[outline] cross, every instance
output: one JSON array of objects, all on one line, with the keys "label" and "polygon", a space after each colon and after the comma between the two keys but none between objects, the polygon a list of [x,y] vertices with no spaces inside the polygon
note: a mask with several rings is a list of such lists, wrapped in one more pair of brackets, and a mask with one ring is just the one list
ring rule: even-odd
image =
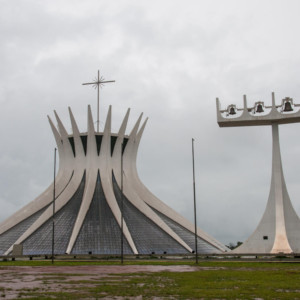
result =
[{"label": "cross", "polygon": [[99,87],[103,86],[106,83],[110,83],[115,82],[115,80],[105,81],[105,80],[101,75],[100,77],[100,72],[98,69],[98,78],[94,78],[96,79],[92,82],[88,83],[84,83],[81,85],[91,85],[96,89],[97,87],[97,132],[99,132],[99,93]]}]

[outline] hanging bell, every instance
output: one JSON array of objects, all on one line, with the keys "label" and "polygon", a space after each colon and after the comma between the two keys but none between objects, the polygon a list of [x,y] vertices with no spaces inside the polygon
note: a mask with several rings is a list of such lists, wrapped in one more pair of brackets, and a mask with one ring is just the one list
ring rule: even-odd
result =
[{"label": "hanging bell", "polygon": [[236,114],[236,112],[234,106],[231,106],[229,109],[229,114],[232,115]]},{"label": "hanging bell", "polygon": [[256,109],[256,113],[260,113],[264,112],[263,107],[263,105],[259,103],[258,105],[257,103]]},{"label": "hanging bell", "polygon": [[284,103],[284,107],[283,111],[286,112],[294,111],[293,110],[293,109],[290,101],[285,101]]}]

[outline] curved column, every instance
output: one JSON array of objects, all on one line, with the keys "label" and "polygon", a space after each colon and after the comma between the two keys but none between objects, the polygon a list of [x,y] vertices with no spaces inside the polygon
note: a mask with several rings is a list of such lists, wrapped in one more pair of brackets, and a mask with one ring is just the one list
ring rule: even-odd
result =
[{"label": "curved column", "polygon": [[97,148],[94,127],[92,115],[90,106],[88,106],[88,127],[87,150],[86,173],[86,182],[83,196],[81,205],[76,219],[70,239],[66,252],[66,253],[70,254],[74,245],[81,228],[84,220],[89,208],[92,201],[96,185],[97,176],[98,168],[95,162],[97,159]]},{"label": "curved column", "polygon": [[[63,206],[65,206],[72,197],[78,188],[81,182],[82,178],[84,174],[83,170],[76,170],[70,182],[62,194],[56,199],[55,204],[55,213],[59,211]],[[23,242],[41,226],[53,216],[53,208],[51,204],[43,213],[17,240],[14,244],[19,244]],[[4,256],[5,255],[7,255],[12,251],[13,245],[5,252]]]},{"label": "curved column", "polygon": [[112,156],[112,166],[114,173],[115,179],[116,177],[117,182],[121,182],[121,165],[122,145],[123,141],[124,143],[124,138],[127,125],[130,111],[130,109],[128,109],[126,114],[120,127],[117,137]]},{"label": "curved column", "polygon": [[76,122],[70,107],[68,108],[72,127],[74,141],[75,151],[75,156],[78,164],[83,164],[85,160],[85,155],[82,143],[80,136],[80,133]]},{"label": "curved column", "polygon": [[[99,162],[100,168],[100,176],[104,194],[108,204],[116,220],[121,228],[121,212],[114,194],[112,180],[112,170],[111,147],[111,106],[110,106],[103,135],[102,143],[99,157],[100,163]],[[123,219],[123,231],[124,235],[128,242],[134,254],[137,254],[138,252],[135,245],[126,223]],[[123,122],[123,127],[126,127],[127,120]]]},{"label": "curved column", "polygon": [[[0,234],[5,232],[19,223],[26,219],[46,206],[53,201],[53,182],[47,189],[36,198],[24,207],[19,210],[14,214],[3,222],[0,226]],[[66,158],[67,149],[69,142],[64,144],[62,142],[62,137],[57,130],[49,116],[48,117],[49,123],[53,133],[57,146],[60,159],[58,172],[56,176],[56,190],[58,195],[64,190],[69,183],[73,174],[73,168],[69,166],[71,165]]]},{"label": "curved column", "polygon": [[[74,162],[74,156],[69,142],[67,139],[68,135],[61,122],[57,114],[56,113],[56,117],[58,121],[58,125],[60,126],[60,131],[62,135],[58,133],[53,123],[49,117],[49,121],[56,140],[60,155],[62,155],[61,160],[63,167],[59,169],[61,169],[61,177],[63,177],[67,174],[73,174],[67,185],[63,188],[63,193],[58,189],[58,195],[55,201],[55,213],[65,206],[72,197],[78,188],[80,184],[84,174],[84,169],[80,166]],[[19,244],[23,242],[41,226],[53,216],[53,208],[51,204],[36,221],[23,233],[15,243],[15,244]],[[45,194],[46,193],[42,194],[43,200],[48,199],[48,205],[53,201],[53,184],[52,189],[48,191],[49,196],[45,198]],[[8,255],[12,250],[13,245],[6,251],[5,255]],[[66,155],[72,155],[66,160]],[[30,215],[34,214],[31,211]],[[60,183],[58,182],[56,186]]]}]

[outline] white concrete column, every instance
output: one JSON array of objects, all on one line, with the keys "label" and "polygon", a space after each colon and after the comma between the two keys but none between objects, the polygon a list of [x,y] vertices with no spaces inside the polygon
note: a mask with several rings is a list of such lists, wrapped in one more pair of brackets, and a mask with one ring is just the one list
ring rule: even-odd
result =
[{"label": "white concrete column", "polygon": [[271,191],[274,190],[275,210],[276,227],[275,230],[275,238],[271,253],[277,253],[281,252],[286,253],[291,253],[292,251],[287,237],[285,217],[284,210],[284,201],[287,201],[286,197],[288,197],[287,193],[285,193],[286,189],[284,189],[285,183],[283,174],[281,158],[279,140],[279,130],[277,124],[273,124],[272,127],[273,149],[272,158],[272,172]]}]

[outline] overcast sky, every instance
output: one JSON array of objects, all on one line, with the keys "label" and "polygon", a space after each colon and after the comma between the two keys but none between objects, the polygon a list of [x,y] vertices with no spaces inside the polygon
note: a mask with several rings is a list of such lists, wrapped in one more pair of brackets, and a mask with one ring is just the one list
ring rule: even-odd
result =
[{"label": "overcast sky", "polygon": [[[139,149],[138,170],[142,181],[159,198],[193,222],[193,204],[191,139],[195,137],[195,151],[197,210],[199,226],[223,243],[243,241],[254,231],[264,211],[268,198],[271,176],[271,127],[219,128],[217,123],[215,98],[219,97],[223,108],[232,103],[242,106],[243,93],[247,95],[250,106],[259,100],[271,105],[271,92],[275,92],[277,103],[287,96],[292,97],[296,103],[300,103],[300,60],[299,19],[300,1],[251,0],[222,1],[180,0],[123,0],[108,1],[96,0],[54,0],[48,1],[28,0],[0,1],[0,95],[1,107],[0,130],[1,143],[0,154],[0,222],[44,191],[52,181],[54,138],[47,120],[48,113],[54,119],[53,110],[57,111],[67,129],[71,133],[67,107],[71,106],[81,131],[86,131],[87,104],[91,104],[96,120],[96,90],[80,84],[93,80],[99,68],[104,79],[117,81],[101,89],[101,123],[103,127],[109,104],[113,109],[113,130],[117,132],[128,107],[131,108],[129,131],[142,111],[149,120]],[[300,124],[280,125],[281,150],[285,177],[290,197],[296,211],[300,215]]]}]

